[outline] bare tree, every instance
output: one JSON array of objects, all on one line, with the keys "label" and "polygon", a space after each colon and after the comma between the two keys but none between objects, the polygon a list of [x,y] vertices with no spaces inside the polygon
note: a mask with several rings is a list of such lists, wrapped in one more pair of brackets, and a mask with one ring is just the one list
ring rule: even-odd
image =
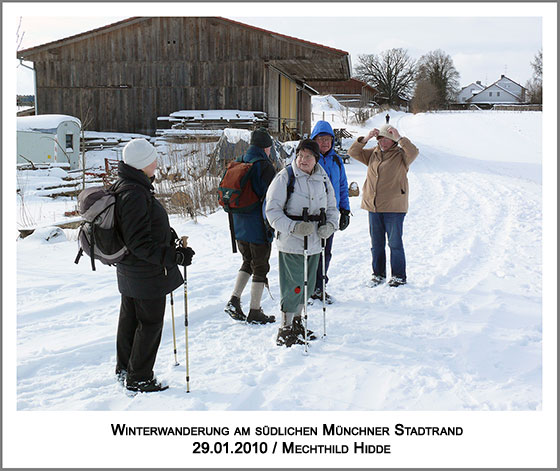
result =
[{"label": "bare tree", "polygon": [[21,31],[22,17],[19,17],[18,26],[17,25],[16,36],[16,51],[19,51],[20,48],[25,34],[25,31]]},{"label": "bare tree", "polygon": [[386,102],[389,104],[394,104],[398,103],[400,97],[408,97],[412,91],[415,78],[415,61],[410,58],[406,50],[401,48],[395,48],[384,51],[378,55],[372,54],[358,56],[358,64],[356,68],[356,76],[361,80],[366,82],[375,88],[380,92],[378,101]]},{"label": "bare tree", "polygon": [[533,75],[532,79],[527,82],[526,87],[528,91],[528,100],[532,103],[538,104],[542,104],[542,69],[543,65],[542,56],[542,49],[536,53],[533,63],[531,61],[531,65],[533,69]]},{"label": "bare tree", "polygon": [[455,68],[452,58],[442,50],[438,49],[439,50],[431,51],[421,57],[418,62],[417,77],[418,82],[430,82],[437,92],[436,107],[442,108],[449,103],[455,100],[459,89],[459,80],[460,74]]},{"label": "bare tree", "polygon": [[438,91],[434,85],[429,81],[425,80],[421,80],[416,83],[414,95],[411,105],[413,113],[429,111],[434,110],[439,108],[439,96]]}]

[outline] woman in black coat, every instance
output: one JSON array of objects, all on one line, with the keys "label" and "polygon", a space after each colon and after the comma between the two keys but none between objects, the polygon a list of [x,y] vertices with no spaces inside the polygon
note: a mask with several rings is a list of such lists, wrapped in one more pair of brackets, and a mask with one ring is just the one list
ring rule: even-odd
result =
[{"label": "woman in black coat", "polygon": [[118,287],[121,294],[121,304],[117,336],[117,360],[116,373],[129,390],[144,392],[160,391],[168,388],[154,378],[153,368],[161,338],[166,301],[166,295],[181,285],[183,280],[177,265],[190,265],[194,251],[190,248],[177,247],[177,234],[170,226],[166,210],[154,196],[153,179],[157,163],[156,149],[146,139],[133,139],[123,149],[123,161],[119,162],[118,179],[113,188],[121,190],[117,193],[116,218],[125,244],[130,253],[117,265],[117,275]]}]

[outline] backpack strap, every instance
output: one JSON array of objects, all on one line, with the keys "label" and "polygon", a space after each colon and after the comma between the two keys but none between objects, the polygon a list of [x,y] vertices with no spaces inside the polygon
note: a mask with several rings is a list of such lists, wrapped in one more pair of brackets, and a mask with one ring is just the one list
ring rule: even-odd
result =
[{"label": "backpack strap", "polygon": [[[294,192],[295,182],[295,178],[294,171],[291,165],[288,165],[288,167],[286,167],[289,178],[287,188],[287,195],[286,202],[284,206],[284,211],[286,214],[286,211],[287,205],[292,193]],[[326,180],[324,180],[325,190],[327,194],[328,192],[328,188]],[[292,218],[292,215],[288,217]]]},{"label": "backpack strap", "polygon": [[286,201],[284,207],[284,211],[286,214],[286,209],[290,198],[292,193],[294,192],[295,182],[295,177],[293,169],[291,165],[291,164],[286,167],[289,179],[288,181],[287,190],[287,196]]},{"label": "backpack strap", "polygon": [[339,167],[340,172],[342,169],[342,164],[339,156],[337,155],[339,154],[334,153],[333,158],[333,159],[337,164]]},{"label": "backpack strap", "polygon": [[[114,182],[109,188],[109,192],[110,190],[115,196],[117,199],[117,195],[125,192],[126,191],[131,190],[135,188],[139,188],[143,190],[147,197],[148,207],[148,211],[151,212],[152,206],[152,200],[153,192],[145,187],[141,185],[134,183],[124,183],[117,185],[118,182]],[[115,203],[115,210],[114,214],[115,222],[115,227],[122,241],[123,239],[124,241]]]}]

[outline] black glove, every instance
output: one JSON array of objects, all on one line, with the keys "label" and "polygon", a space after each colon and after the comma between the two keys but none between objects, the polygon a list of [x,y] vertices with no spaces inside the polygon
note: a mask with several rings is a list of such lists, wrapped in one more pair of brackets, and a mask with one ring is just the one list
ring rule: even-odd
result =
[{"label": "black glove", "polygon": [[189,247],[183,248],[185,247],[176,247],[176,253],[175,260],[176,264],[184,266],[188,266],[192,264],[192,259],[195,253],[193,249]]},{"label": "black glove", "polygon": [[345,209],[341,209],[340,211],[339,228],[342,232],[344,230],[348,227],[350,220],[350,211]]},{"label": "black glove", "polygon": [[179,245],[180,241],[180,240],[175,230],[171,227],[170,230],[171,230],[172,238],[172,245],[176,246]]}]

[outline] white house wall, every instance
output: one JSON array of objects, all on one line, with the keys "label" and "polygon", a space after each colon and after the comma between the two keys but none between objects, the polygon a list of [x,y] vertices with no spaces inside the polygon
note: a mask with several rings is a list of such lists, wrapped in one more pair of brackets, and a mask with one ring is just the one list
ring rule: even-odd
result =
[{"label": "white house wall", "polygon": [[521,86],[506,77],[502,77],[501,79],[496,82],[496,84],[513,94],[522,97],[522,95],[523,91]]},{"label": "white house wall", "polygon": [[476,84],[472,83],[472,84],[466,87],[465,87],[459,92],[457,100],[460,103],[464,103],[468,99],[475,95],[476,93],[480,92],[483,88],[476,85]]},{"label": "white house wall", "polygon": [[518,103],[519,101],[516,97],[504,90],[494,84],[486,89],[480,92],[470,100],[470,103]]}]

